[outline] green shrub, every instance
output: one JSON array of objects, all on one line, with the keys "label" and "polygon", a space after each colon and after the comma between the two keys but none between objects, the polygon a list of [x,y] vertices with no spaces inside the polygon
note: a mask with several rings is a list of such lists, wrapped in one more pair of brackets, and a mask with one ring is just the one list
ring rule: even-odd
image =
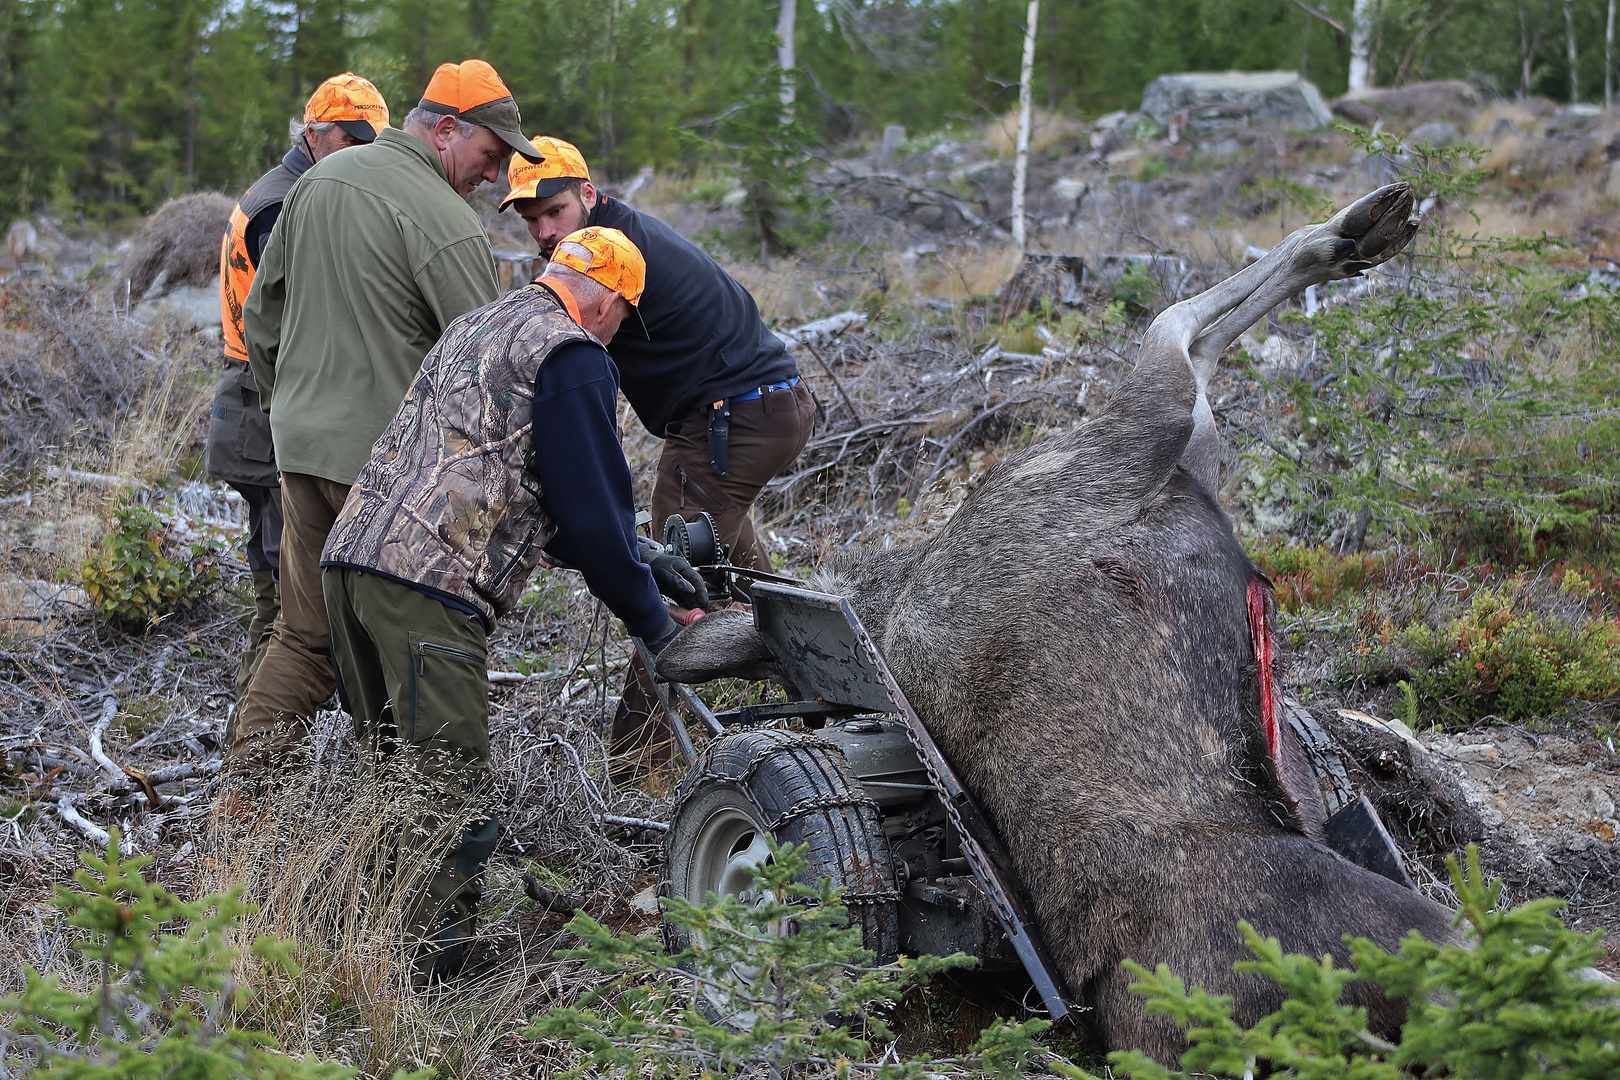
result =
[{"label": "green shrub", "polygon": [[[1614,983],[1597,983],[1581,970],[1602,958],[1601,933],[1581,934],[1566,929],[1554,913],[1563,902],[1540,898],[1508,912],[1496,909],[1502,883],[1484,884],[1475,849],[1470,848],[1466,874],[1453,859],[1449,864],[1461,907],[1457,922],[1468,930],[1466,945],[1435,945],[1412,933],[1393,955],[1364,939],[1351,939],[1351,966],[1338,970],[1328,958],[1283,954],[1276,940],[1263,938],[1246,923],[1241,926],[1256,960],[1237,964],[1235,969],[1269,978],[1288,994],[1282,1007],[1245,1031],[1231,1019],[1231,999],[1191,990],[1163,964],[1154,973],[1128,962],[1149,1013],[1169,1017],[1187,1033],[1189,1046],[1180,1063],[1187,1072],[1169,1071],[1136,1050],[1109,1054],[1116,1073],[1137,1080],[1166,1080],[1195,1073],[1202,1076],[1396,1080],[1416,1075],[1464,1080],[1514,1080],[1531,1075],[1599,1079],[1620,1075],[1620,1003]],[[1351,981],[1363,981],[1409,1003],[1409,1015],[1397,1039],[1391,1042],[1368,1030],[1366,1009],[1340,1003],[1341,991]]]},{"label": "green shrub", "polygon": [[80,567],[78,580],[102,617],[128,628],[139,629],[190,607],[217,588],[220,546],[215,540],[185,541],[152,510],[127,502],[114,510],[114,525]]},{"label": "green shrub", "polygon": [[850,1076],[852,1071],[892,1080],[972,1073],[1006,1079],[1059,1060],[1035,1041],[1049,1021],[1001,1022],[986,1028],[963,1060],[870,1060],[872,1047],[856,1030],[890,1041],[894,1035],[874,1011],[892,1005],[908,984],[971,962],[967,956],[904,958],[897,964],[875,967],[857,926],[851,926],[838,890],[824,877],[814,887],[800,883],[808,862],[795,846],[772,844],[773,859],[754,870],[756,904],[712,896],[701,906],[678,897],[664,901],[666,918],[694,943],[673,954],[655,940],[612,932],[582,912],[568,926],[585,944],[557,955],[580,959],[610,978],[587,994],[580,1007],[555,1009],[536,1019],[525,1035],[571,1042],[581,1056],[570,1077],[630,1077],[647,1080],[740,1075],[763,1067],[767,1076]]},{"label": "green shrub", "polygon": [[[1439,720],[1466,724],[1491,715],[1509,721],[1558,713],[1573,700],[1601,701],[1620,695],[1620,623],[1604,614],[1570,615],[1540,611],[1529,604],[1527,577],[1517,574],[1494,588],[1479,588],[1461,614],[1398,626],[1399,616],[1381,615],[1375,608],[1364,612],[1362,632],[1335,658],[1333,676],[1340,684],[1409,684],[1409,712],[1421,698],[1424,713]],[[1574,574],[1573,588],[1562,591],[1579,597],[1588,584]]]},{"label": "green shrub", "polygon": [[1560,242],[1547,238],[1497,241],[1462,235],[1444,223],[1478,186],[1478,148],[1409,148],[1387,132],[1351,140],[1390,161],[1423,197],[1438,197],[1410,250],[1381,275],[1387,286],[1349,303],[1326,303],[1310,317],[1286,315],[1313,334],[1308,364],[1275,380],[1259,379],[1285,418],[1281,435],[1254,444],[1247,454],[1259,490],[1288,513],[1287,531],[1302,540],[1320,540],[1348,516],[1367,513],[1373,543],[1435,544],[1459,560],[1532,565],[1554,558],[1586,558],[1615,569],[1614,521],[1620,520],[1620,372],[1611,360],[1620,346],[1620,295],[1585,283],[1585,273],[1560,265]]},{"label": "green shrub", "polygon": [[1278,608],[1294,614],[1308,607],[1331,607],[1347,594],[1355,593],[1382,581],[1388,560],[1383,554],[1375,553],[1337,554],[1327,547],[1271,544],[1251,552],[1252,561],[1272,580]]},{"label": "green shrub", "polygon": [[1107,296],[1111,302],[1121,305],[1124,314],[1133,319],[1152,313],[1163,290],[1161,282],[1148,266],[1142,265],[1130,265],[1120,278],[1108,287]]},{"label": "green shrub", "polygon": [[[43,976],[28,966],[24,992],[0,1000],[0,1013],[12,1014],[0,1035],[6,1068],[14,1064],[31,1075],[77,1080],[112,1080],[141,1077],[182,1077],[209,1080],[236,1078],[347,1078],[356,1071],[337,1064],[282,1056],[265,1033],[235,1027],[231,1012],[246,996],[231,975],[239,955],[227,939],[248,909],[237,890],[188,903],[141,877],[150,857],[121,859],[115,830],[103,857],[86,853],[76,879],[80,887],[58,886],[52,903],[88,936],[73,945],[99,975],[97,988],[87,994],[62,987],[59,975]],[[298,974],[288,955],[294,943],[262,938],[251,945],[254,956]]]},{"label": "green shrub", "polygon": [[1417,655],[1412,680],[1419,694],[1440,704],[1444,709],[1471,718],[1494,714],[1507,720],[1546,715],[1561,710],[1571,698],[1597,702],[1620,694],[1620,626],[1612,619],[1591,616],[1576,623],[1523,608],[1511,584],[1503,590],[1480,589],[1466,612],[1438,632],[1420,623],[1401,634],[1402,644]]}]

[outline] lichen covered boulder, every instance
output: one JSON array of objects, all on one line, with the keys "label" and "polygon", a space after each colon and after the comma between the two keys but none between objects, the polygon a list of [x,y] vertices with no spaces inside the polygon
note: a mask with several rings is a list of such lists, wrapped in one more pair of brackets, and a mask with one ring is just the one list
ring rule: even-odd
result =
[{"label": "lichen covered boulder", "polygon": [[1142,110],[1159,123],[1171,126],[1173,122],[1195,135],[1254,124],[1268,124],[1293,129],[1309,130],[1329,125],[1334,119],[1317,87],[1294,72],[1266,72],[1187,73],[1161,76],[1149,83],[1143,94]]}]

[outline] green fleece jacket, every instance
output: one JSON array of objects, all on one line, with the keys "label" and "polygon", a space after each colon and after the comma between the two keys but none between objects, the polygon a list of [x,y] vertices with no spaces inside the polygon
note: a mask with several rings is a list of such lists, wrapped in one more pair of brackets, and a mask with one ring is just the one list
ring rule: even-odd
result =
[{"label": "green fleece jacket", "polygon": [[437,155],[419,139],[390,127],[372,143],[333,153],[308,171],[290,193],[265,249],[243,310],[245,337],[252,370],[271,426],[279,469],[351,485],[371,454],[372,445],[396,413],[425,356],[454,318],[497,299],[498,288],[490,245],[476,212],[449,186]]}]

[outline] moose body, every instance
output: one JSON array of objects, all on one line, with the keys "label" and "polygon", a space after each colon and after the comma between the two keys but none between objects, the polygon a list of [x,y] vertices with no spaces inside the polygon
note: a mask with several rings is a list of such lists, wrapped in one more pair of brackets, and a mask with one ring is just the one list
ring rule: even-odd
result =
[{"label": "moose body", "polygon": [[[1393,255],[1412,238],[1410,188],[1393,184],[1348,207],[1327,224],[1300,229],[1257,264],[1159,315],[1145,337],[1138,364],[1098,418],[996,466],[933,540],[897,551],[836,555],[819,573],[817,587],[849,598],[923,722],[1000,833],[1049,950],[1071,990],[1087,1000],[1106,1043],[1173,1059],[1184,1043],[1168,1020],[1146,1016],[1120,963],[1167,964],[1191,983],[1234,997],[1238,1021],[1251,1023],[1281,1001],[1275,986],[1231,967],[1247,955],[1237,922],[1245,920],[1289,951],[1345,957],[1344,934],[1363,935],[1391,949],[1413,928],[1434,940],[1449,937],[1450,912],[1344,859],[1321,842],[1322,804],[1288,724],[1267,724],[1253,605],[1269,603],[1269,589],[1241,548],[1215,495],[1220,447],[1204,389],[1220,355],[1245,327],[1306,285],[1352,275]],[[766,655],[744,614],[724,612],[693,624],[660,655],[659,674],[686,682],[756,669]],[[1377,1027],[1398,1025],[1401,1006],[1353,984]]]}]

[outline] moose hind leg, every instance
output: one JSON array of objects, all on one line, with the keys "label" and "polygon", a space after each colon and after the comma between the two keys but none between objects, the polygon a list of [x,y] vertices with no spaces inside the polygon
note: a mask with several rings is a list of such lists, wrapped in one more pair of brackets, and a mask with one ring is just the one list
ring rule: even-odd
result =
[{"label": "moose hind leg", "polygon": [[1193,428],[1178,464],[1213,498],[1218,498],[1221,457],[1221,442],[1214,415],[1206,394],[1200,391],[1195,402],[1192,415]]}]

